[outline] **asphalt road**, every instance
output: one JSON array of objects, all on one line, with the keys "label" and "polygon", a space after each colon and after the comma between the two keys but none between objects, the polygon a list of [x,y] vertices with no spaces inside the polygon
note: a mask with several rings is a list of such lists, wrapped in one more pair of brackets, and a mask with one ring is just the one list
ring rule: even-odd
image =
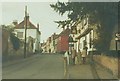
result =
[{"label": "asphalt road", "polygon": [[49,55],[51,54],[47,55],[49,54],[41,54],[43,55],[37,54],[39,55],[35,55],[30,58],[26,58],[27,60],[14,64],[10,65],[6,67],[2,68],[2,78],[5,79],[64,79],[64,64],[63,60],[62,55],[58,54],[57,55],[53,54]]}]

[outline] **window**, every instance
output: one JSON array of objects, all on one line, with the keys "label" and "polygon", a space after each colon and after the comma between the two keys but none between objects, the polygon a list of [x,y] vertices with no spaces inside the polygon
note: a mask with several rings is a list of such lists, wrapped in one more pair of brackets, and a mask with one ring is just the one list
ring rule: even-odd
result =
[{"label": "window", "polygon": [[23,32],[17,32],[17,37],[19,38],[23,38]]},{"label": "window", "polygon": [[84,21],[84,27],[87,23],[87,17]]},{"label": "window", "polygon": [[82,23],[82,30],[84,27],[84,22],[82,20],[81,25]]}]

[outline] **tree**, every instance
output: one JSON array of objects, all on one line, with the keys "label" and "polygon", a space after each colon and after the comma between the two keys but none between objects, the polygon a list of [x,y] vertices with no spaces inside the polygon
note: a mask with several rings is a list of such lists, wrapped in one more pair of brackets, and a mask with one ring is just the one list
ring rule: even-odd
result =
[{"label": "tree", "polygon": [[10,38],[10,40],[13,46],[13,49],[18,50],[20,46],[20,42],[19,38],[15,36],[14,29],[15,28],[11,26],[13,25],[7,25],[9,26],[2,25],[2,28],[8,31]]},{"label": "tree", "polygon": [[67,12],[68,14],[67,15],[69,20],[73,23],[82,19],[88,15],[89,16],[90,24],[92,25],[97,24],[101,24],[98,26],[99,34],[100,32],[99,39],[94,43],[96,48],[100,51],[105,51],[109,50],[110,43],[111,37],[112,39],[112,34],[114,27],[115,24],[118,24],[118,3],[116,2],[90,2],[92,3],[86,2],[58,2],[55,4],[51,4],[50,6],[57,12],[61,15],[63,15]]}]

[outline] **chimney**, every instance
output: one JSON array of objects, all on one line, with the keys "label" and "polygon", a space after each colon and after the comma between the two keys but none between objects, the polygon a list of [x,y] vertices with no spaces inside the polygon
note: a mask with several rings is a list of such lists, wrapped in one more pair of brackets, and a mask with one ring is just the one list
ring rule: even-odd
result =
[{"label": "chimney", "polygon": [[28,15],[26,15],[28,20],[29,20],[29,13],[26,14]]},{"label": "chimney", "polygon": [[17,20],[13,20],[13,24],[16,26],[18,23],[18,21]]},{"label": "chimney", "polygon": [[39,22],[37,25],[38,31],[39,29]]}]

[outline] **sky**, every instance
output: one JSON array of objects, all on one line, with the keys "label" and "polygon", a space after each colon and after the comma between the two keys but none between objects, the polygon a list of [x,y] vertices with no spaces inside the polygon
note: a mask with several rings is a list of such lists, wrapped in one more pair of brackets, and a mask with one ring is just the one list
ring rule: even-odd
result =
[{"label": "sky", "polygon": [[12,20],[17,20],[19,24],[24,18],[25,14],[24,13],[26,4],[27,6],[28,12],[30,17],[30,21],[35,25],[37,25],[38,22],[40,26],[40,30],[42,34],[41,35],[41,42],[43,42],[43,40],[46,41],[46,39],[52,35],[54,33],[60,33],[62,29],[61,29],[56,26],[59,26],[55,23],[53,22],[59,20],[63,20],[67,19],[67,15],[61,16],[53,10],[50,6],[50,4],[54,4],[56,2],[2,2],[2,24],[8,25],[12,23],[14,21]]},{"label": "sky", "polygon": [[[53,22],[55,21],[58,20],[63,20],[67,19],[67,15],[61,16],[53,10],[50,6],[50,4],[55,3],[55,1],[59,1],[57,0],[39,0],[39,2],[35,0],[2,0],[4,1],[0,2],[0,17],[2,17],[2,21],[0,21],[0,24],[4,24],[7,25],[11,24],[13,20],[18,20],[18,22],[21,22],[24,18],[24,14],[26,4],[28,8],[28,12],[30,16],[30,21],[35,25],[37,25],[38,22],[40,25],[40,30],[42,34],[41,37],[41,43],[44,39],[45,40],[53,34],[54,32],[59,33],[61,32],[61,29],[57,27],[57,24]],[[69,1],[67,0],[58,0],[61,1]],[[111,1],[109,0],[104,0],[107,1]],[[82,1],[84,0],[79,0],[81,1]],[[74,0],[77,1],[78,1],[78,0]]]}]

